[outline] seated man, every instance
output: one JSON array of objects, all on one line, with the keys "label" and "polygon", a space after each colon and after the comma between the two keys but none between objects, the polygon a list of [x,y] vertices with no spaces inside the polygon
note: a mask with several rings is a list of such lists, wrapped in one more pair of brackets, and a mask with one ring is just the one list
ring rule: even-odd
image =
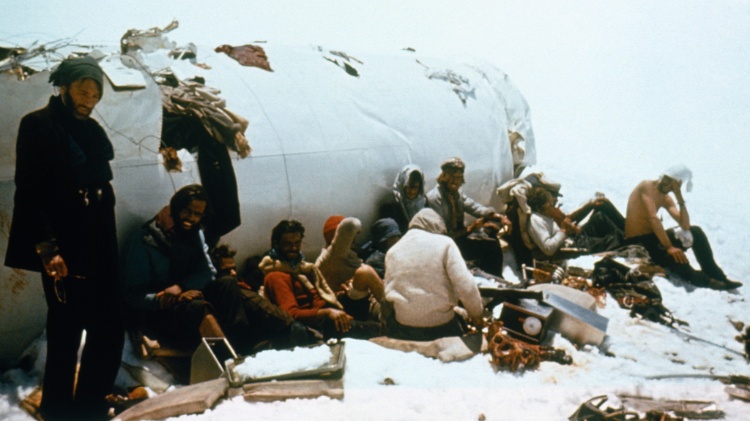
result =
[{"label": "seated man", "polygon": [[386,255],[385,299],[381,312],[387,336],[400,339],[429,341],[448,336],[457,336],[465,333],[465,322],[453,311],[460,301],[474,324],[480,326],[483,307],[478,288],[455,243],[447,236],[444,221],[433,209],[425,208],[417,213],[410,223],[409,229],[402,239],[391,248]]},{"label": "seated man", "polygon": [[[524,263],[531,267],[535,254],[531,251],[539,249],[530,236],[529,219],[532,211],[528,203],[528,195],[532,188],[539,187],[543,188],[549,192],[552,198],[552,207],[550,216],[560,228],[564,228],[573,233],[579,232],[577,225],[594,211],[601,212],[620,230],[624,230],[625,219],[609,200],[599,194],[594,199],[567,215],[557,208],[558,198],[562,196],[560,192],[560,184],[550,180],[541,172],[534,172],[523,177],[510,180],[498,188],[497,192],[503,202],[507,204],[506,213],[515,228],[505,239],[513,250],[518,271]],[[536,256],[540,256],[538,250]]]},{"label": "seated man", "polygon": [[251,288],[244,280],[238,277],[234,258],[236,251],[231,249],[225,243],[211,249],[211,256],[212,262],[217,271],[217,278],[229,277],[234,279],[238,282],[243,298],[246,315],[253,322],[248,335],[263,340],[267,340],[267,345],[276,348],[285,348],[308,343],[308,336],[304,325],[294,321],[288,313]]},{"label": "seated man", "polygon": [[424,173],[419,167],[413,164],[408,164],[399,172],[392,188],[393,200],[386,203],[380,208],[379,215],[380,218],[391,218],[396,221],[401,232],[406,232],[409,222],[416,213],[426,206],[426,199],[424,187]]},{"label": "seated man", "polygon": [[[501,226],[505,227],[510,231],[511,223],[507,217],[496,212],[493,208],[483,206],[459,191],[464,182],[465,163],[459,158],[451,158],[442,164],[437,186],[427,193],[427,205],[438,213],[445,222],[448,235],[453,238],[466,260],[475,260],[479,268],[495,276],[502,278],[503,256],[499,241],[494,235]],[[490,231],[494,234],[485,238],[475,238],[471,235],[477,228],[494,225]],[[464,226],[464,212],[478,218],[469,228]]]},{"label": "seated man", "polygon": [[[728,290],[740,287],[742,283],[729,280],[714,259],[712,249],[705,234],[700,227],[691,225],[689,216],[681,190],[683,182],[687,182],[687,192],[692,188],[692,173],[686,166],[677,166],[667,170],[658,180],[645,180],[638,184],[629,197],[626,216],[625,233],[626,244],[638,244],[644,246],[655,263],[667,269],[687,282],[696,286],[720,290]],[[670,216],[679,224],[678,228],[665,229],[657,213],[660,208],[666,209]],[[684,251],[692,247],[702,271],[697,271],[691,267]],[[669,194],[674,194],[674,200]]]},{"label": "seated man", "polygon": [[372,314],[377,312],[377,302],[383,298],[383,281],[371,266],[362,263],[362,261],[352,249],[353,241],[361,230],[361,222],[357,218],[335,215],[327,219],[324,225],[324,235],[327,245],[322,251],[315,263],[328,284],[338,296],[339,301],[347,308],[349,313],[358,320],[368,320]]},{"label": "seated man", "polygon": [[326,338],[346,336],[367,338],[379,335],[379,324],[372,322],[358,322],[347,312],[327,283],[320,271],[314,264],[305,261],[300,249],[305,230],[300,222],[293,220],[282,220],[272,231],[271,250],[261,261],[259,265],[264,274],[264,290],[268,299],[286,311],[294,320],[321,331]]},{"label": "seated man", "polygon": [[385,276],[385,256],[387,252],[395,243],[399,241],[402,235],[398,225],[394,219],[388,218],[384,218],[376,221],[373,225],[371,229],[372,240],[371,245],[371,251],[368,256],[365,263],[371,266],[378,274],[382,280]]},{"label": "seated man", "polygon": [[[529,235],[536,247],[532,251],[533,256],[539,260],[562,260],[583,253],[596,253],[613,250],[621,246],[623,242],[623,231],[607,214],[608,210],[616,212],[616,216],[622,217],[610,202],[604,198],[598,198],[581,208],[585,209],[590,208],[591,217],[585,224],[579,227],[555,205],[556,200],[548,190],[542,187],[534,187],[528,192],[527,202],[532,211],[528,224]],[[578,249],[578,253],[567,253],[561,250],[565,247]],[[604,205],[605,201],[609,206]]]},{"label": "seated man", "polygon": [[200,342],[201,337],[226,337],[239,353],[248,353],[260,338],[254,337],[251,333],[252,324],[244,311],[243,300],[236,278],[226,277],[215,279],[215,270],[211,263],[200,224],[207,211],[207,197],[201,185],[189,185],[178,190],[170,200],[169,208],[173,229],[164,229],[155,217],[148,221],[128,239],[123,255],[123,297],[132,327],[143,327],[155,333],[158,339],[178,347],[196,347]]}]

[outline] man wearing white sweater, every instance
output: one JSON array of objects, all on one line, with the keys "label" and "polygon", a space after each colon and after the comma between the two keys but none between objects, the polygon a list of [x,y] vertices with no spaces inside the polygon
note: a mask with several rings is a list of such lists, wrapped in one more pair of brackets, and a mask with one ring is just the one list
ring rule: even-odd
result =
[{"label": "man wearing white sweater", "polygon": [[431,340],[448,336],[457,336],[465,333],[464,323],[454,310],[460,301],[474,324],[481,324],[482,303],[478,288],[456,244],[447,234],[445,223],[437,212],[428,207],[418,212],[411,221],[407,233],[386,253],[385,301],[382,310],[387,335],[398,339]]}]

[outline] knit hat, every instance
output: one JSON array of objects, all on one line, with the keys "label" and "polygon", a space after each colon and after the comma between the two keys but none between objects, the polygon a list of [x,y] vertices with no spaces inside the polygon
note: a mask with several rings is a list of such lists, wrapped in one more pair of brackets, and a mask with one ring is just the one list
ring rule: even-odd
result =
[{"label": "knit hat", "polygon": [[327,244],[331,244],[335,236],[336,230],[345,217],[340,215],[335,215],[330,217],[325,221],[323,231],[323,235]]},{"label": "knit hat", "polygon": [[103,71],[96,60],[90,56],[71,58],[63,60],[60,64],[50,75],[49,82],[58,87],[68,85],[73,82],[86,78],[93,79],[99,86],[101,92],[103,93]]},{"label": "knit hat", "polygon": [[372,239],[376,244],[380,244],[395,236],[401,236],[402,234],[399,229],[397,222],[391,218],[384,218],[376,221],[373,225],[371,229]]},{"label": "knit hat", "polygon": [[689,192],[692,190],[692,174],[691,170],[684,165],[680,164],[672,167],[665,171],[662,175],[667,176],[671,178],[679,181],[686,184],[686,191]]},{"label": "knit hat", "polygon": [[464,172],[465,168],[465,164],[461,158],[457,157],[453,157],[443,162],[440,167],[442,171],[451,172]]}]

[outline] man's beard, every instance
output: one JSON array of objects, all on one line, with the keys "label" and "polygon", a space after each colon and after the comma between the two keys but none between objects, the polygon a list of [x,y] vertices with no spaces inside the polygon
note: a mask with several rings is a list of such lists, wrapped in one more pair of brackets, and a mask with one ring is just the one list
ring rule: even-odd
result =
[{"label": "man's beard", "polygon": [[91,114],[82,114],[77,110],[76,105],[69,91],[66,91],[63,95],[63,104],[69,109],[73,116],[77,118],[82,119],[88,118]]}]

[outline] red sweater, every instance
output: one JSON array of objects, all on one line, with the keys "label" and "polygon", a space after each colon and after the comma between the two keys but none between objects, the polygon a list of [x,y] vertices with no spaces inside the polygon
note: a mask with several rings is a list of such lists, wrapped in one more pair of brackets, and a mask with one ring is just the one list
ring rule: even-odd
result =
[{"label": "red sweater", "polygon": [[318,310],[327,306],[327,302],[320,297],[316,290],[309,290],[295,277],[288,273],[277,271],[267,273],[264,279],[264,284],[265,294],[267,298],[291,315],[293,319],[298,320],[307,324],[319,320]]}]

